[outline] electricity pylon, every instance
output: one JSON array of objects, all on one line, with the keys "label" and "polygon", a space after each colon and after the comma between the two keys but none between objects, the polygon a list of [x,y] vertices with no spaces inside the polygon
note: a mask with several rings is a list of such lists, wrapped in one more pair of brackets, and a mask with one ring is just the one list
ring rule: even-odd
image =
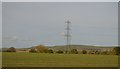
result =
[{"label": "electricity pylon", "polygon": [[66,39],[66,53],[69,53],[70,51],[70,47],[71,37],[70,30],[71,32],[70,25],[71,22],[69,20],[65,22],[66,24],[66,29],[65,27],[66,33],[65,35]]}]

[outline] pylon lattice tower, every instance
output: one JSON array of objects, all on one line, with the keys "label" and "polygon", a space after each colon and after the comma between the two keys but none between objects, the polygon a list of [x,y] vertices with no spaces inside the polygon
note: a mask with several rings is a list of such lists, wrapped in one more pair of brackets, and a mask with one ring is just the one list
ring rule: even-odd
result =
[{"label": "pylon lattice tower", "polygon": [[66,24],[66,29],[65,27],[66,33],[65,35],[66,39],[66,48],[67,54],[70,50],[71,37],[70,30],[71,32],[70,24],[71,22],[69,20],[65,22]]}]

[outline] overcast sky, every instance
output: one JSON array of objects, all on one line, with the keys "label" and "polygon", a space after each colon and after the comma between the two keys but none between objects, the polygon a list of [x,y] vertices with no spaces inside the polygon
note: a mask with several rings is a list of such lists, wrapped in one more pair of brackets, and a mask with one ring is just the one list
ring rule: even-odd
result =
[{"label": "overcast sky", "polygon": [[97,2],[91,3],[93,2],[70,2],[72,3],[59,2],[49,3],[51,2],[46,3],[42,2],[34,2],[28,3],[23,2],[19,3],[15,2],[14,3],[6,2],[4,3],[2,3],[2,11],[3,17],[2,15],[3,25],[3,47],[12,47],[10,46],[19,47],[29,47],[40,44],[47,45],[61,45],[65,44],[65,39],[63,35],[65,31],[66,24],[65,23],[66,20],[70,20],[71,22],[71,26],[70,24],[72,39],[71,44],[78,44],[87,45],[85,44],[94,45],[98,45],[107,46],[118,45],[118,3],[116,2]]}]

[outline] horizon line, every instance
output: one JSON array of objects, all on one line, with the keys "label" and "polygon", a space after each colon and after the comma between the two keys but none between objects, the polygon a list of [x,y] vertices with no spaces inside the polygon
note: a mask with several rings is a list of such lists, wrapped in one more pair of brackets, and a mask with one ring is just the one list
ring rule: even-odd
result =
[{"label": "horizon line", "polygon": [[[86,44],[82,44],[81,45],[88,46],[101,47],[119,47],[120,45],[98,45]],[[62,45],[58,44],[60,45],[43,45],[47,47],[58,46],[66,46],[64,44]],[[24,47],[14,47],[17,48],[29,48],[37,45],[32,45],[34,46]],[[70,45],[80,45],[80,44],[72,44]],[[2,48],[10,48],[8,47],[3,47],[2,45]],[[13,47],[15,46],[10,46]],[[1,46],[0,48],[1,50]],[[38,45],[39,45],[39,44],[38,43]],[[42,44],[41,43],[41,45],[42,45]]]}]

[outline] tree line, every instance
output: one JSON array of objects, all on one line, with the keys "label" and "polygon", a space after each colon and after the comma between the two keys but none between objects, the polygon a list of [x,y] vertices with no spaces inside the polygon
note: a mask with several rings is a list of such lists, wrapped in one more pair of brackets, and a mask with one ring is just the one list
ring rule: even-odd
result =
[{"label": "tree line", "polygon": [[[39,45],[37,46],[36,46],[30,49],[29,52],[32,53],[57,53],[62,54],[66,53],[71,54],[91,54],[104,55],[120,55],[120,47],[115,47],[110,51],[104,50],[106,51],[92,50],[87,51],[89,50],[83,50],[79,51],[76,49],[71,49],[70,51],[66,51],[60,50],[54,51],[53,49],[49,49],[43,45]],[[10,47],[10,48],[2,52],[16,52],[17,51],[16,48],[12,47]]]}]

